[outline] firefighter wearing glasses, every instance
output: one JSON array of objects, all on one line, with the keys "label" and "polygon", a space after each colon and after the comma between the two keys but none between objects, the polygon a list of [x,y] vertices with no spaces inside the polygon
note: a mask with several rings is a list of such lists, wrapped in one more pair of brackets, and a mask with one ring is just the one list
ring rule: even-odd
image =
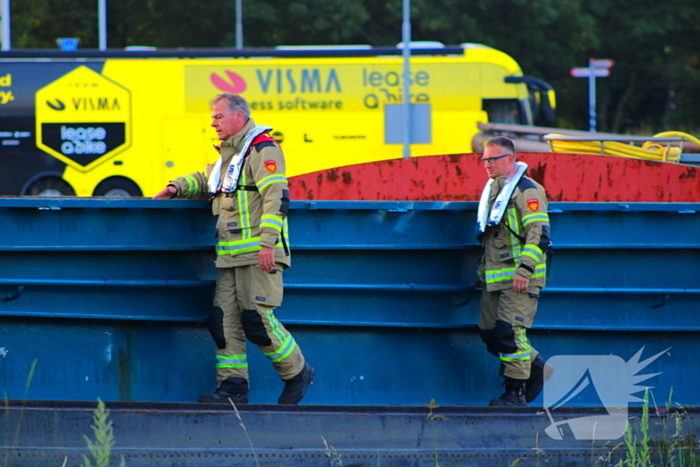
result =
[{"label": "firefighter wearing glasses", "polygon": [[490,406],[523,406],[535,399],[543,388],[545,361],[530,343],[526,330],[531,328],[536,314],[540,290],[545,286],[547,253],[551,252],[550,227],[547,211],[548,201],[543,187],[525,175],[527,165],[516,161],[514,144],[509,138],[497,137],[487,141],[482,159],[489,179],[482,194],[477,215],[478,237],[485,251],[478,267],[479,278],[483,285],[480,307],[479,330],[488,351],[500,359],[505,391],[501,396],[490,401]]}]

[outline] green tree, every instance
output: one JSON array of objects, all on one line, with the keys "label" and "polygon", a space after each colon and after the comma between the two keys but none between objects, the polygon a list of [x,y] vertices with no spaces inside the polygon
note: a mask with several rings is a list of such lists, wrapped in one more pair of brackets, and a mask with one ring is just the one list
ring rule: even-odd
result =
[{"label": "green tree", "polygon": [[24,0],[10,2],[11,16],[12,47],[16,49],[50,48],[57,49],[56,39],[60,37],[76,37],[80,39],[80,47],[97,47],[97,39],[98,35],[96,23],[97,13],[97,3],[93,0]]},{"label": "green tree", "polygon": [[571,100],[569,69],[577,65],[576,57],[584,54],[596,42],[594,18],[581,12],[582,0],[562,2],[557,0],[482,0],[471,2],[464,2],[457,0],[438,0],[436,4],[425,0],[414,0],[421,13],[414,20],[414,39],[440,40],[450,44],[469,42],[482,43],[506,52],[519,63],[524,73],[543,79],[553,85],[557,91],[559,121],[571,126],[583,124],[566,111],[576,106],[577,94]]},{"label": "green tree", "polygon": [[213,8],[211,3],[191,0],[168,1],[164,0],[128,0],[108,1],[108,44],[110,48],[120,48],[137,45],[151,46],[161,48],[190,48],[194,47],[209,48],[221,46],[229,28],[233,28],[235,15],[233,2],[216,2],[217,7]]},{"label": "green tree", "polygon": [[[244,17],[245,45],[251,47],[273,47],[279,45],[323,45],[346,44],[361,36],[363,25],[369,21],[369,15],[362,2],[342,0],[268,0],[259,2],[249,2],[244,5]],[[225,45],[232,45],[234,41],[234,32],[232,28],[226,38]]]},{"label": "green tree", "polygon": [[663,2],[652,0],[598,0],[589,2],[584,6],[595,20],[597,36],[601,38],[590,51],[591,56],[615,59],[615,64],[608,79],[600,80],[601,129],[616,132],[633,131],[643,128],[654,132],[669,129],[669,125],[698,126],[700,114],[691,103],[689,96],[698,96],[698,51],[696,45],[700,39],[700,28],[690,20],[697,12],[697,7],[684,0],[671,0]]}]

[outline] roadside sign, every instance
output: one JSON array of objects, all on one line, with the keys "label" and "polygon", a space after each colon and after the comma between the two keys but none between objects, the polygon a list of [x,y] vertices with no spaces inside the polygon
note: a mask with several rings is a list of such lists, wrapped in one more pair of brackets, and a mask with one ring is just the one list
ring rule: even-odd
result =
[{"label": "roadside sign", "polygon": [[614,61],[610,59],[594,59],[593,62],[593,66],[597,68],[610,68],[614,65]]},{"label": "roadside sign", "polygon": [[[580,77],[585,78],[591,76],[591,69],[589,68],[574,68],[570,70],[571,77]],[[593,68],[593,77],[608,77],[610,74],[610,70],[606,68]]]},{"label": "roadside sign", "polygon": [[610,74],[610,68],[614,65],[614,61],[610,59],[599,59],[589,58],[588,67],[572,68],[570,71],[570,76],[578,78],[588,78],[589,82],[589,128],[592,133],[596,133],[596,90],[595,79],[598,77],[608,77]]}]

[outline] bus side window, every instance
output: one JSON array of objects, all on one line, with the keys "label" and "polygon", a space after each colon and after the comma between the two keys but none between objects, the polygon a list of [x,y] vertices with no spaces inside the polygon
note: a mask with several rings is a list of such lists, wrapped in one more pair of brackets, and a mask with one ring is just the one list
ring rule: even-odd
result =
[{"label": "bus side window", "polygon": [[516,99],[482,99],[482,110],[487,112],[489,123],[520,124],[527,124],[524,117],[519,101]]}]

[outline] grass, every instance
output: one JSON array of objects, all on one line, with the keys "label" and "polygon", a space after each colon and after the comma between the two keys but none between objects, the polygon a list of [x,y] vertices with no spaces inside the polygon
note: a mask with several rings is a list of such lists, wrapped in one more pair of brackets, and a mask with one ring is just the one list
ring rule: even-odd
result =
[{"label": "grass", "polygon": [[239,423],[243,430],[245,434],[248,444],[252,451],[254,459],[256,463],[257,467],[260,467],[260,464],[252,442],[246,427],[235,404],[231,398],[228,399],[234,410]]},{"label": "grass", "polygon": [[[93,414],[93,423],[91,427],[95,437],[94,441],[84,435],[91,458],[86,455],[83,456],[83,467],[109,467],[111,459],[111,451],[115,443],[112,423],[109,419],[109,414],[103,402],[98,398],[98,404]],[[38,362],[35,358],[30,367],[18,419],[10,449],[5,452],[3,467],[10,467],[17,450],[24,413],[24,407]],[[5,432],[9,433],[9,401],[6,393],[4,397],[6,409],[5,414]],[[65,457],[61,467],[66,467],[69,457]],[[125,467],[125,461],[123,455],[121,458],[120,467]]]},{"label": "grass", "polygon": [[[342,467],[343,465],[341,454],[322,436],[322,440],[325,447],[325,451],[330,463],[330,467],[336,467],[334,466]],[[234,402],[229,397],[229,401],[234,410],[240,426],[243,430],[257,466],[260,467],[259,460],[245,424]]]},{"label": "grass", "polygon": [[[646,388],[643,401],[641,417],[630,418],[627,422],[627,427],[622,441],[611,449],[604,456],[591,455],[590,462],[591,467],[700,467],[700,456],[698,452],[699,444],[695,435],[691,433],[685,433],[684,426],[689,414],[681,407],[672,403],[673,390],[669,393],[669,397],[663,408],[657,405],[651,393]],[[538,467],[542,456],[548,465],[552,464],[545,451],[536,446]],[[656,421],[660,429],[660,435],[655,437],[652,433],[651,426]],[[522,459],[517,459],[508,465],[516,466]],[[592,453],[595,446],[591,444]],[[653,415],[649,410],[653,407]]]},{"label": "grass", "polygon": [[[83,456],[83,467],[109,467],[111,460],[111,451],[115,443],[112,423],[109,419],[109,414],[105,407],[105,403],[98,399],[98,405],[96,409],[93,413],[93,423],[92,428],[95,439],[93,440],[84,435],[92,460],[86,455]],[[121,457],[120,467],[125,467],[125,461],[123,456]]]},{"label": "grass", "polygon": [[[24,407],[38,361],[36,358],[31,364],[26,383],[24,394],[22,398],[22,404],[19,416],[12,443],[9,445],[13,447],[5,453],[5,457],[3,465],[5,467],[9,467],[11,460],[15,455],[21,429],[24,413]],[[9,408],[9,402],[6,392],[4,398],[6,410],[5,412],[6,416],[5,421],[6,428],[9,427],[9,417],[10,413]],[[9,433],[9,428],[5,431]]]},{"label": "grass", "polygon": [[[700,445],[695,434],[687,433],[685,427],[690,414],[679,405],[672,403],[673,390],[672,389],[665,404],[660,408],[647,388],[644,395],[641,416],[628,419],[625,433],[622,440],[603,455],[597,454],[603,446],[596,449],[595,440],[591,440],[591,455],[589,459],[589,467],[700,467]],[[532,450],[536,453],[534,461],[538,467],[542,465],[552,466],[556,464],[539,445],[539,439],[536,434],[536,445]],[[508,467],[514,467],[522,462],[531,465],[527,457],[519,457],[508,463]],[[653,425],[659,428],[652,430]]]},{"label": "grass", "polygon": [[[603,456],[592,455],[590,459],[590,467],[700,467],[699,444],[695,434],[685,432],[684,426],[689,414],[683,408],[672,403],[673,390],[669,395],[668,399],[663,407],[659,407],[647,388],[644,395],[641,417],[630,418],[622,441]],[[98,398],[97,407],[93,413],[92,424],[94,439],[84,436],[90,455],[84,455],[82,467],[109,467],[113,457],[112,452],[115,442],[113,427],[104,403]],[[434,467],[440,467],[438,441],[434,423],[447,417],[433,413],[440,406],[432,399],[425,405],[428,409],[427,419],[430,423],[434,454]],[[343,467],[342,455],[323,437],[322,437],[330,467]],[[16,426],[11,449],[5,454],[4,467],[10,467],[10,463],[15,454],[22,423],[22,411]],[[234,403],[230,401],[240,425],[243,429],[257,466],[261,466],[252,441],[239,411]],[[538,467],[541,461],[548,465],[553,465],[545,451],[535,446],[536,460]],[[32,364],[25,389],[25,397],[29,389],[37,364],[36,359]],[[660,428],[660,436],[653,436],[651,428],[652,422],[657,422]],[[508,463],[509,467],[515,467],[528,458],[520,457]],[[126,467],[125,458],[121,456],[119,467]],[[66,467],[68,458],[63,459],[62,467]],[[381,466],[379,452],[377,458],[377,466]],[[7,395],[4,402],[8,405]]]},{"label": "grass", "polygon": [[[672,402],[673,393],[672,389],[664,408],[660,409],[654,401],[653,406],[661,427],[662,437],[658,439],[652,439],[649,430],[650,415],[649,411],[651,394],[648,389],[645,391],[642,415],[637,428],[630,421],[623,439],[626,450],[623,458],[617,463],[615,467],[700,467],[700,456],[698,456],[698,444],[695,434],[684,434],[683,425],[687,413],[680,407],[673,407]],[[674,432],[669,436],[670,429]],[[668,427],[670,420],[672,427]]]},{"label": "grass", "polygon": [[431,399],[429,403],[425,405],[429,408],[429,412],[426,418],[431,421],[431,429],[433,441],[434,457],[434,463],[435,467],[439,467],[439,461],[438,448],[435,430],[435,420],[446,420],[447,417],[440,415],[435,415],[432,410],[439,407],[436,403],[435,399]]}]

